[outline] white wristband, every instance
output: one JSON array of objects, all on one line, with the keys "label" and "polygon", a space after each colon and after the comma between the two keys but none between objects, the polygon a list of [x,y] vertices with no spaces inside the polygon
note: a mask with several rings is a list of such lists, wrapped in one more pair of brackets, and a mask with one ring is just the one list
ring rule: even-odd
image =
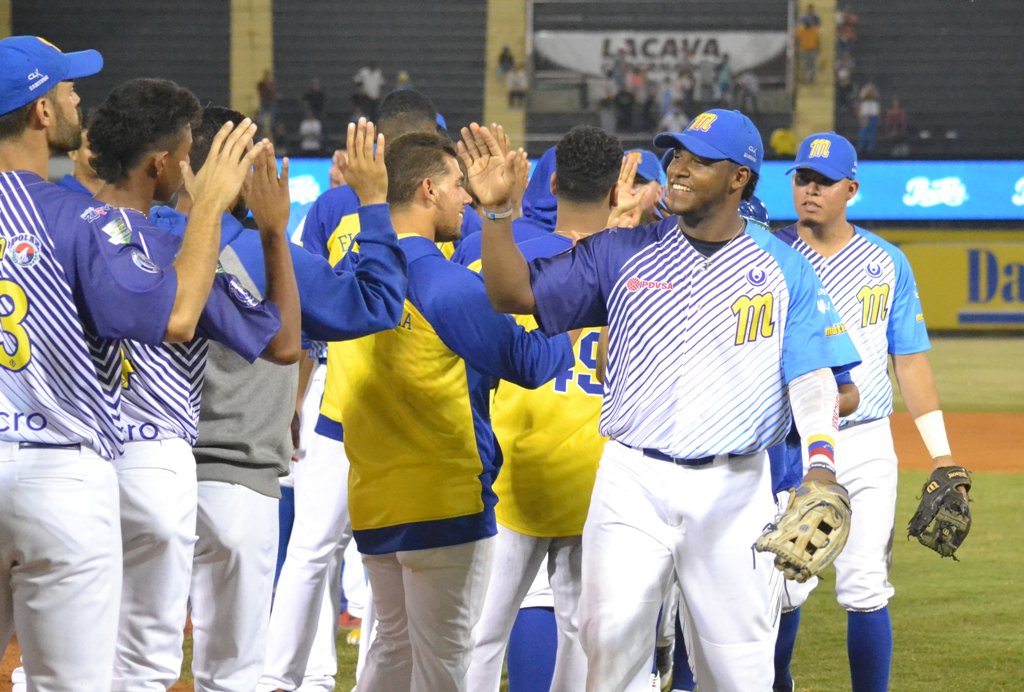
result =
[{"label": "white wristband", "polygon": [[951,452],[944,423],[943,415],[941,410],[934,410],[915,419],[915,423],[930,455],[933,459],[938,457],[951,455]]},{"label": "white wristband", "polygon": [[514,208],[511,204],[505,211],[490,211],[492,210],[481,209],[481,213],[482,217],[491,220],[500,220],[512,216]]}]

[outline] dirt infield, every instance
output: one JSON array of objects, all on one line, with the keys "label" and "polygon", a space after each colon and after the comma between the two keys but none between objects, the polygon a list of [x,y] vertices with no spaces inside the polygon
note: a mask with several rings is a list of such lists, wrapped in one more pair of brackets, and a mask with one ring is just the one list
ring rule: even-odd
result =
[{"label": "dirt infield", "polygon": [[[972,413],[946,413],[945,419],[955,457],[961,463],[976,472],[1017,473],[1024,472],[1024,454],[1019,447],[1019,439],[1024,426],[1024,414]],[[930,460],[911,419],[907,413],[898,413],[891,417],[896,449],[902,469],[930,469]],[[10,673],[18,663],[18,646],[13,640],[0,663],[0,692],[11,690]],[[172,692],[184,692],[192,689],[191,685],[179,684],[172,688]]]}]

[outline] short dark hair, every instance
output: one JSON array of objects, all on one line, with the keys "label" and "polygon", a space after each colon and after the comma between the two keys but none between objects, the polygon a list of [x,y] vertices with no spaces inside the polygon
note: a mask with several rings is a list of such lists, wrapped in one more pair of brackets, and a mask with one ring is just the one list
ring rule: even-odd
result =
[{"label": "short dark hair", "polygon": [[198,126],[201,109],[199,102],[190,91],[169,80],[153,79],[133,79],[113,89],[93,115],[89,129],[89,141],[93,156],[91,163],[100,178],[109,183],[122,179],[151,151],[175,148],[179,144],[182,130],[187,126]]},{"label": "short dark hair", "polygon": [[22,135],[28,126],[31,119],[31,114],[37,101],[42,98],[46,98],[50,100],[54,100],[56,95],[55,92],[57,87],[55,86],[38,98],[27,104],[5,114],[0,117],[0,141],[17,138]]},{"label": "short dark hair", "polygon": [[388,176],[387,202],[394,207],[406,204],[413,200],[417,189],[424,179],[444,174],[447,170],[445,162],[447,155],[457,159],[456,152],[449,139],[433,134],[414,132],[400,137],[386,147],[385,160]]},{"label": "short dark hair", "polygon": [[378,109],[377,123],[378,129],[384,133],[386,138],[396,139],[405,134],[418,131],[429,132],[436,128],[437,110],[430,98],[418,91],[410,89],[393,91],[384,97]]},{"label": "short dark hair", "polygon": [[200,123],[192,127],[193,142],[190,154],[190,162],[193,170],[197,171],[201,168],[208,156],[213,139],[226,122],[231,122],[237,126],[246,116],[240,112],[226,107],[209,105],[203,109]]},{"label": "short dark hair", "polygon": [[572,128],[558,143],[555,154],[558,198],[577,203],[592,203],[603,201],[616,184],[622,163],[623,148],[618,138],[597,127],[583,125]]},{"label": "short dark hair", "polygon": [[741,198],[743,200],[750,200],[754,195],[755,189],[759,179],[759,174],[751,169],[751,175],[742,193]]}]

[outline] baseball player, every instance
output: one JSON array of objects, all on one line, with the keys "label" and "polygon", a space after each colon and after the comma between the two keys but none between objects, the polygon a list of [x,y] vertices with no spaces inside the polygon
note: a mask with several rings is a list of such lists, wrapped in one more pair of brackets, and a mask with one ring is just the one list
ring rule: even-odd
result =
[{"label": "baseball player", "polygon": [[412,132],[387,146],[388,195],[395,227],[408,231],[399,237],[410,268],[405,317],[393,331],[346,343],[344,400],[345,446],[350,459],[349,496],[353,533],[371,584],[378,629],[357,687],[361,690],[466,690],[472,645],[471,630],[478,619],[491,567],[492,536],[496,533],[492,484],[501,461],[487,415],[491,377],[536,387],[568,368],[572,362],[571,340],[566,336],[549,337],[523,329],[510,317],[491,311],[479,276],[446,260],[435,243],[455,240],[460,232],[462,209],[470,197],[463,188],[463,175],[448,139]]},{"label": "baseball player", "polygon": [[[556,664],[551,685],[554,689],[582,689],[586,675],[586,662],[577,632],[583,526],[604,441],[597,430],[603,387],[597,379],[595,353],[600,330],[587,329],[576,342],[573,367],[541,387],[530,390],[505,382],[499,384],[492,403],[492,424],[505,459],[493,489],[500,499],[496,509],[498,527],[493,570],[480,619],[474,631],[474,653],[468,676],[469,690],[498,690],[506,647],[517,614],[545,556],[558,628]],[[557,145],[555,172],[548,182],[559,203],[555,231],[520,243],[521,252],[529,259],[552,256],[571,248],[575,240],[605,229],[610,210],[616,206],[617,184],[624,156],[618,139],[595,127],[582,126],[572,129]],[[521,316],[518,321],[528,329],[537,329],[535,319]]]},{"label": "baseball player", "polygon": [[[896,498],[897,465],[888,418],[893,411],[891,382],[887,371],[890,360],[903,397],[936,467],[954,466],[931,370],[925,355],[930,346],[913,272],[903,252],[871,232],[847,222],[845,209],[858,192],[856,151],[850,142],[834,132],[812,134],[801,143],[792,169],[792,193],[799,222],[779,231],[777,236],[809,260],[831,297],[864,361],[851,374],[862,398],[855,412],[841,419],[837,450],[837,479],[849,490],[854,516],[847,546],[835,561],[837,601],[847,610],[847,638],[852,687],[855,692],[888,690],[892,653],[892,629],[887,604],[895,591],[888,581]],[[801,585],[787,582],[776,672],[776,690],[792,690],[792,680],[788,670],[802,606],[817,580]]]},{"label": "baseball player", "polygon": [[483,260],[488,293],[496,309],[535,315],[546,334],[608,324],[609,349],[601,432],[612,439],[605,445],[583,535],[583,586],[580,604],[580,634],[588,662],[587,690],[644,689],[648,684],[658,613],[674,581],[682,585],[681,607],[698,683],[714,690],[770,690],[781,578],[768,556],[751,552],[751,544],[775,515],[765,448],[784,439],[792,412],[812,455],[808,479],[834,480],[832,453],[838,391],[830,369],[860,361],[810,264],[764,230],[738,216],[739,201],[752,195],[763,152],[760,136],[750,119],[737,111],[715,109],[698,115],[683,132],[658,135],[653,144],[676,150],[668,172],[667,204],[676,215],[655,224],[595,234],[559,256],[526,262],[513,243],[507,222],[493,221],[507,205],[507,167],[488,130],[473,124],[476,159],[471,170],[472,184],[485,210]]},{"label": "baseball player", "polygon": [[97,175],[90,162],[92,154],[88,141],[88,135],[87,130],[83,128],[81,143],[78,149],[68,152],[68,156],[72,161],[74,165],[73,173],[63,176],[56,184],[69,190],[80,192],[93,196],[103,185],[103,181]]},{"label": "baseball player", "polygon": [[[281,365],[296,361],[299,349],[298,295],[286,242],[276,227],[264,233],[268,300],[264,304],[249,294],[234,275],[220,270],[194,339],[182,344],[151,346],[131,340],[122,341],[122,417],[126,432],[125,454],[114,462],[120,488],[124,578],[113,689],[168,689],[177,679],[181,669],[183,632],[196,532],[197,491],[195,461],[191,449],[196,440],[204,370],[210,337],[224,344],[250,362],[261,356]],[[116,208],[103,228],[113,244],[134,232],[147,242],[153,262],[161,266],[173,260],[178,240],[152,225],[147,217],[154,200],[167,202],[184,182],[180,162],[186,161],[192,144],[191,123],[200,121],[201,106],[189,91],[165,80],[135,79],[114,88],[95,112],[91,124],[92,164],[105,183],[95,198]],[[272,150],[257,159],[257,166],[265,166]]]},{"label": "baseball player", "polygon": [[199,176],[197,211],[172,266],[155,267],[139,234],[129,232],[126,242],[113,244],[103,228],[115,211],[81,194],[68,192],[44,181],[50,150],[69,151],[79,147],[80,122],[72,80],[99,72],[103,60],[96,50],[65,54],[41,38],[20,36],[0,40],[0,171],[0,226],[0,320],[4,334],[0,384],[0,494],[6,511],[0,514],[0,637],[5,644],[16,630],[30,690],[110,689],[121,588],[121,549],[117,479],[110,461],[123,453],[125,437],[120,411],[122,374],[118,338],[132,338],[152,345],[190,340],[206,303],[216,264],[216,233],[219,210],[236,195],[253,158],[263,150],[261,144],[244,154],[252,133],[248,121],[218,133],[212,165]]},{"label": "baseball player", "polygon": [[[345,528],[348,521],[348,462],[343,443],[344,434],[338,404],[341,395],[338,374],[343,366],[338,347],[328,346],[325,388],[314,436],[308,440],[305,458],[294,470],[295,518],[286,558],[278,581],[267,644],[265,667],[259,690],[294,689],[301,684],[317,628],[329,628],[333,633],[337,625],[336,617],[323,621],[318,615],[325,592],[338,592],[339,572],[331,567],[331,556],[345,548]],[[336,265],[351,249],[355,235],[360,232],[359,214],[360,200],[349,184],[327,190],[310,208],[303,226],[302,247]],[[379,111],[379,127],[388,142],[410,132],[437,133],[437,110],[429,98],[416,90],[392,92],[382,100]]]},{"label": "baseball player", "polygon": [[[276,552],[278,476],[285,472],[292,448],[289,429],[297,378],[295,368],[283,368],[260,362],[249,364],[236,354],[215,343],[210,346],[196,448],[199,501],[196,544],[190,593],[193,629],[193,671],[197,689],[254,689],[262,672]],[[398,323],[405,286],[404,260],[393,232],[384,229],[359,235],[364,254],[359,273],[337,272],[325,261],[289,243],[284,244],[296,268],[304,332],[313,339],[343,339],[357,337]],[[223,222],[221,262],[252,296],[261,296],[269,290],[261,233],[250,231],[229,216]],[[290,209],[286,174],[279,178],[271,156],[254,169],[252,184],[246,187],[244,201],[251,205],[259,228],[284,230]],[[239,114],[224,108],[207,107],[191,153],[196,164],[206,157],[211,137],[221,123],[237,118]],[[164,208],[153,215],[155,224],[177,235],[187,221],[183,213]],[[385,216],[384,209],[368,207],[360,213],[368,217]],[[187,192],[178,202],[182,211],[191,211]],[[236,200],[231,204],[237,215],[245,215],[243,203]]]}]

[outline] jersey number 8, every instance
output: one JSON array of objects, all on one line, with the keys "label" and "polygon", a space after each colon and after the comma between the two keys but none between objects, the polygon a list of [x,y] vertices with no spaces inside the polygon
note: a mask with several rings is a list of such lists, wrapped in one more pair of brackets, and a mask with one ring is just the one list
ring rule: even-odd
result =
[{"label": "jersey number 8", "polygon": [[[31,357],[31,350],[27,332],[21,324],[27,314],[29,306],[27,297],[23,289],[17,284],[8,280],[0,280],[0,327],[3,333],[3,348],[0,354],[0,366],[12,371],[19,371],[27,365]],[[13,351],[10,349],[13,340]]]}]

